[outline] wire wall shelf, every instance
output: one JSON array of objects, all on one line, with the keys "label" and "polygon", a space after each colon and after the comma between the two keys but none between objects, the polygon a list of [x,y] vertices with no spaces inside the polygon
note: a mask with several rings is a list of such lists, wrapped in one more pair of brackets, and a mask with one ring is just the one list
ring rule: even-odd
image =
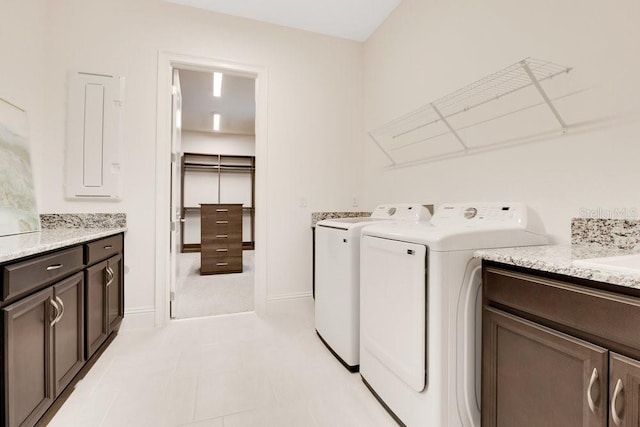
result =
[{"label": "wire wall shelf", "polygon": [[556,88],[551,80],[558,76],[570,73],[571,68],[540,59],[526,58],[520,61],[451,93],[369,132],[370,136],[394,166],[451,157],[502,145],[533,135],[559,131],[564,134],[569,127],[553,103],[563,96],[550,97],[550,93]]}]

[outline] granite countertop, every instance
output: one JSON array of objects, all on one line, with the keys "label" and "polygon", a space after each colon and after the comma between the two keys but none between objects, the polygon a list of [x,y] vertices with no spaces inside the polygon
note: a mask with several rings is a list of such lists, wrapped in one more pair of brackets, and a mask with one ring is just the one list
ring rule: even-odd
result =
[{"label": "granite countertop", "polygon": [[637,250],[623,249],[615,247],[605,247],[598,245],[581,244],[577,245],[552,245],[479,250],[474,253],[475,257],[491,261],[553,273],[633,288],[640,288],[640,275],[634,275],[583,266],[573,265],[572,260],[585,259],[624,255],[640,252]]},{"label": "granite countertop", "polygon": [[100,227],[98,228],[63,228],[43,229],[39,232],[28,233],[9,236],[0,237],[0,262],[4,262],[57,249],[117,234],[126,231],[126,227]]},{"label": "granite countertop", "polygon": [[372,212],[312,212],[311,222],[311,226],[313,229],[320,220],[329,219],[340,218],[363,217],[370,217]]}]

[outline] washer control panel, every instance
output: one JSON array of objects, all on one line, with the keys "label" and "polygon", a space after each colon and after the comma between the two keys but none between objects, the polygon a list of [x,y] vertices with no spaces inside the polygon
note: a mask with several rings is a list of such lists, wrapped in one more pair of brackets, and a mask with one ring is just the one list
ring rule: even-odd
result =
[{"label": "washer control panel", "polygon": [[378,205],[371,214],[371,218],[382,219],[390,219],[402,221],[428,221],[431,217],[429,210],[424,205],[418,204],[399,204]]},{"label": "washer control panel", "polygon": [[431,221],[435,225],[462,225],[466,224],[472,226],[486,224],[490,224],[493,226],[500,224],[508,225],[523,224],[527,224],[527,210],[525,204],[517,203],[489,202],[487,203],[458,203],[441,205],[434,214]]}]

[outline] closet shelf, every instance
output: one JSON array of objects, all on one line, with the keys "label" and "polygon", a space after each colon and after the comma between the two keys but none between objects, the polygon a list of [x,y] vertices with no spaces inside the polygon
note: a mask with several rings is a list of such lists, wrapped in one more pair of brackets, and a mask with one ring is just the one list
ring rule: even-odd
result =
[{"label": "closet shelf", "polygon": [[[183,207],[184,211],[200,211],[201,207],[197,206],[186,206],[188,207]],[[242,210],[246,212],[254,212],[255,210],[255,208],[251,207],[242,207]]]},{"label": "closet shelf", "polygon": [[[546,105],[559,125],[562,132],[566,132],[567,125],[543,87],[542,83],[562,74],[567,74],[573,69],[552,62],[530,58],[524,59],[440,98],[368,132],[370,136],[394,166],[462,154],[481,148],[475,145],[470,145],[464,138],[471,128],[524,111]],[[511,109],[504,110],[504,105],[494,108],[490,104],[507,97],[516,98]],[[474,110],[481,119],[462,116],[471,115],[470,110]],[[527,105],[521,105],[524,92],[529,99]],[[432,146],[432,150],[418,147],[428,145]],[[530,102],[533,96],[535,102]]]}]

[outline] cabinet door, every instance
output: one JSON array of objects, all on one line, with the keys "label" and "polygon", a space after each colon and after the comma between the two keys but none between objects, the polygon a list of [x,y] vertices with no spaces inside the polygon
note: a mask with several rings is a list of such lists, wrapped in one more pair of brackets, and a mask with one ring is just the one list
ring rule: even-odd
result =
[{"label": "cabinet door", "polygon": [[111,270],[111,276],[107,278],[108,282],[107,289],[108,289],[107,302],[107,308],[109,332],[116,330],[123,318],[124,307],[123,300],[123,270],[122,255],[117,255],[107,260],[107,268]]},{"label": "cabinet door", "polygon": [[61,307],[62,314],[53,329],[54,363],[55,394],[59,395],[84,365],[84,285],[83,274],[80,272],[54,286],[54,298]]},{"label": "cabinet door", "polygon": [[87,360],[100,346],[106,339],[109,333],[109,326],[107,318],[107,303],[108,299],[107,292],[107,261],[104,261],[86,269],[85,277],[86,311],[85,315],[86,319],[86,356]]},{"label": "cabinet door", "polygon": [[611,353],[610,360],[609,394],[610,402],[610,407],[609,426],[636,426],[640,425],[640,412],[639,408],[640,396],[640,361],[635,360],[615,353]]},{"label": "cabinet door", "polygon": [[482,426],[486,427],[501,426],[507,427],[572,426],[594,427],[607,425],[607,399],[606,395],[608,360],[608,350],[500,311],[485,306],[483,313]]},{"label": "cabinet door", "polygon": [[9,427],[33,424],[42,416],[53,400],[54,392],[52,381],[52,322],[58,313],[53,309],[52,302],[53,290],[49,288],[2,309],[4,344],[4,375],[5,379],[4,400],[4,423]]}]

